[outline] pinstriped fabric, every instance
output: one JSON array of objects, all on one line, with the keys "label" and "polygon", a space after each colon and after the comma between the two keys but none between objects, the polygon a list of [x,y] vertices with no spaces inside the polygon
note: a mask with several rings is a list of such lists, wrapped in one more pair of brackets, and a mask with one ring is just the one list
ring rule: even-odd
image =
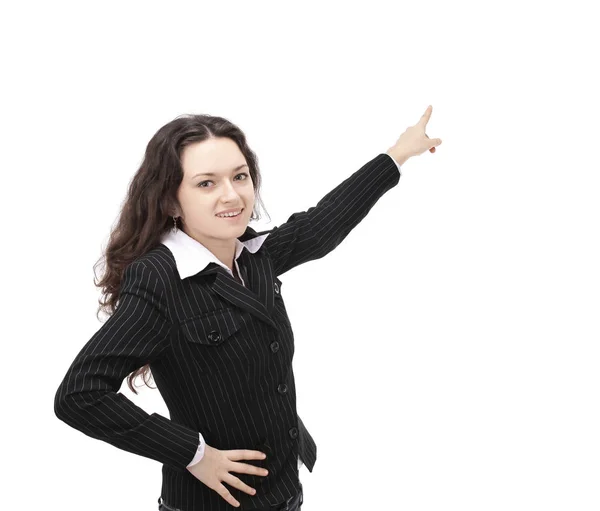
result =
[{"label": "pinstriped fabric", "polygon": [[368,213],[380,197],[387,191],[398,183],[401,175],[399,167],[389,155],[382,153],[366,164],[321,199],[316,206],[305,211],[292,214],[284,224],[271,230],[265,244],[272,257],[275,275],[280,275],[305,262],[321,258],[338,246],[349,233]]},{"label": "pinstriped fabric", "polygon": [[[256,449],[267,453],[267,459],[246,462],[269,469],[268,477],[232,473],[258,491],[253,497],[228,485],[228,489],[241,504],[241,509],[266,509],[296,495],[301,489],[296,462],[299,455],[311,473],[316,461],[316,444],[296,411],[296,392],[293,372],[294,336],[284,303],[285,288],[279,276],[299,264],[322,257],[334,249],[365,216],[381,196],[399,182],[399,169],[389,155],[379,154],[324,197],[316,206],[290,216],[287,222],[271,230],[255,254],[243,249],[238,259],[246,286],[234,279],[224,268],[213,262],[197,273],[181,279],[172,251],[161,243],[128,266],[123,277],[119,306],[74,359],[55,395],[55,413],[61,420],[88,435],[127,451],[162,462],[162,497],[167,505],[185,511],[226,511],[232,507],[215,492],[199,481],[185,468],[197,451],[200,431],[208,445],[220,449]],[[154,380],[168,408],[170,417],[147,413],[118,392],[124,377],[149,362]],[[262,235],[249,227],[239,240],[244,241]]]}]

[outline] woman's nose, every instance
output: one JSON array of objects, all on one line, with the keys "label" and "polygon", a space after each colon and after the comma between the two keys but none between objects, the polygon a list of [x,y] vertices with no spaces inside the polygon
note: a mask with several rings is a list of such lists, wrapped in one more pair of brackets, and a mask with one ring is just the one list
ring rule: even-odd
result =
[{"label": "woman's nose", "polygon": [[224,203],[225,202],[233,202],[241,200],[239,195],[231,184],[227,184],[229,185],[226,185],[225,191],[222,198]]}]

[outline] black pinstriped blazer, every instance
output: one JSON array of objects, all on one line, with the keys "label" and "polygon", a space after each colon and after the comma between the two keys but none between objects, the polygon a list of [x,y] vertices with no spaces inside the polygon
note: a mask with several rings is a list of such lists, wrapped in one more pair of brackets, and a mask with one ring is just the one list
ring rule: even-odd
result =
[{"label": "black pinstriped blazer", "polygon": [[[296,412],[296,393],[293,370],[294,336],[284,303],[284,286],[279,276],[305,262],[318,259],[332,251],[366,215],[382,195],[398,183],[401,171],[391,156],[381,152],[306,211],[294,213],[280,226],[258,233],[249,226],[239,241],[270,233],[256,254],[243,249],[238,260],[247,287],[238,282],[222,266],[212,263],[192,277],[180,280],[172,252],[161,243],[132,263],[124,271],[118,307],[75,357],[56,393],[54,406],[57,418],[89,436],[161,463],[163,479],[161,495],[167,505],[185,511],[224,511],[233,508],[221,496],[195,478],[186,468],[196,453],[200,431],[208,445],[220,449],[256,449],[267,453],[267,459],[247,461],[269,469],[268,477],[237,473],[233,474],[258,491],[254,497],[228,485],[228,489],[241,505],[240,509],[262,509],[282,502],[300,490],[297,462],[298,454],[311,473],[316,460],[316,444]],[[156,413],[149,414],[118,391],[126,375],[149,362],[155,382],[168,408],[170,419]]]}]

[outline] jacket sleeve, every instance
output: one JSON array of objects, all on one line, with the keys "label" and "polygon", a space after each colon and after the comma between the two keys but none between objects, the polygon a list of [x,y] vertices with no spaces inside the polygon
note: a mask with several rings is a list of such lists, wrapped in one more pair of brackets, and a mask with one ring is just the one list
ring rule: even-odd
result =
[{"label": "jacket sleeve", "polygon": [[156,413],[149,414],[119,392],[122,382],[127,375],[146,364],[157,359],[169,348],[172,325],[167,318],[160,277],[149,270],[140,260],[129,265],[124,272],[118,303],[114,312],[83,347],[70,366],[55,395],[54,408],[56,416],[65,423],[89,436],[106,442],[126,451],[150,458],[178,469],[184,469],[196,453],[199,443],[198,432]]},{"label": "jacket sleeve", "polygon": [[386,153],[381,153],[363,166],[326,195],[314,206],[305,211],[293,213],[287,221],[271,230],[264,242],[274,267],[276,275],[280,275],[305,262],[321,258],[330,252],[342,242],[354,227],[358,225],[384,193],[398,184],[401,175],[400,167],[392,157]]}]

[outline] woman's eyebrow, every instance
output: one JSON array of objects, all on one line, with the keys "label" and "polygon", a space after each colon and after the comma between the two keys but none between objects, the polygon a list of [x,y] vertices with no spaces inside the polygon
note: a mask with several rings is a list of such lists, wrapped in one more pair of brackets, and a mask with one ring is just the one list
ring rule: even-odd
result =
[{"label": "woman's eyebrow", "polygon": [[[218,174],[214,173],[196,173],[192,178],[192,179],[198,176],[215,176]],[[248,166],[247,164],[242,164],[232,170],[231,172],[234,172],[239,170],[245,167],[249,167]]]}]

